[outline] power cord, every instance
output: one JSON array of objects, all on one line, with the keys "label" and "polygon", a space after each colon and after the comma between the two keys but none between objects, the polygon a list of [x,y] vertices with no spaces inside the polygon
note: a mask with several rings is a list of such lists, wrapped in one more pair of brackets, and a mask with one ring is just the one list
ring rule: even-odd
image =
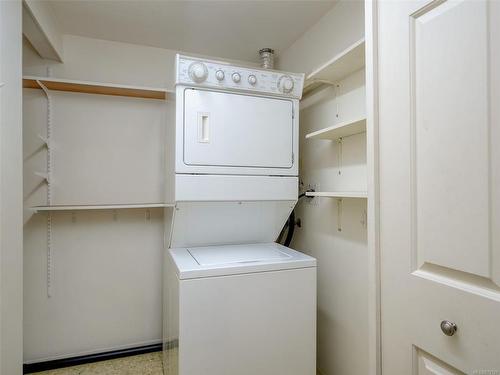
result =
[{"label": "power cord", "polygon": [[[300,219],[296,220],[295,217],[295,209],[293,209],[278,238],[276,242],[280,243],[286,229],[288,228],[287,234],[284,242],[283,245],[288,247],[290,244],[292,240],[295,229],[295,225],[301,227],[301,224]],[[316,191],[313,189],[309,189],[304,192],[300,194],[299,193],[298,199],[305,197],[307,192],[312,192]]]}]

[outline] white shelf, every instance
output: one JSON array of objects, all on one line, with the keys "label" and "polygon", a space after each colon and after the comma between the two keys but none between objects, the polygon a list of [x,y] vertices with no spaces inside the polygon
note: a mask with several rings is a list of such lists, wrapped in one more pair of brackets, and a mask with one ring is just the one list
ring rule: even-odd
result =
[{"label": "white shelf", "polygon": [[332,140],[357,134],[362,133],[366,131],[366,118],[361,118],[361,119],[348,121],[331,126],[308,134],[304,137],[307,139],[325,139]]},{"label": "white shelf", "polygon": [[71,80],[48,77],[23,76],[23,87],[28,88],[41,89],[40,82],[50,90],[85,93],[92,94],[108,95],[166,100],[168,94],[173,92],[164,88],[157,88],[123,85],[117,84],[96,82]]},{"label": "white shelf", "polygon": [[353,191],[349,192],[343,191],[342,192],[338,191],[339,192],[306,192],[306,196],[313,197],[319,197],[340,198],[367,198],[367,192],[365,191]]},{"label": "white shelf", "polygon": [[166,203],[153,203],[151,204],[126,204],[104,205],[65,205],[43,206],[35,206],[30,208],[35,212],[58,211],[66,211],[89,210],[104,210],[127,209],[136,209],[153,208],[172,207],[176,206],[174,204]]},{"label": "white shelf", "polygon": [[337,55],[327,62],[316,69],[311,73],[306,76],[303,93],[304,95],[313,90],[326,83],[331,84],[337,82],[365,66],[365,40],[363,39],[359,40]]}]

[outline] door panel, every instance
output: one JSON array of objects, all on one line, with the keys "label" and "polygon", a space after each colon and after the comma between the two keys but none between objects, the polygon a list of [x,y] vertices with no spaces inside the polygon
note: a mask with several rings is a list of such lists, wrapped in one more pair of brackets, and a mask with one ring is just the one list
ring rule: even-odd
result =
[{"label": "door panel", "polygon": [[[500,373],[500,278],[499,216],[500,212],[500,118],[498,106],[500,99],[500,3],[483,1],[439,1],[380,2],[378,16],[379,38],[379,70],[380,214],[382,350],[383,374],[459,374]],[[439,325],[444,319],[457,323],[458,331],[452,336],[445,336]]]},{"label": "door panel", "polygon": [[438,359],[423,351],[416,348],[416,356],[417,370],[415,375],[464,375],[464,373],[458,370],[451,367]]},{"label": "door panel", "polygon": [[489,203],[489,134],[487,56],[487,4],[483,2],[462,1],[458,2],[448,2],[421,10],[410,18],[410,35],[413,53],[410,62],[412,68],[412,96],[414,109],[412,114],[414,162],[413,169],[413,199],[417,263],[418,267],[429,263],[490,278]]},{"label": "door panel", "polygon": [[293,102],[289,100],[267,98],[244,95],[190,89],[185,91],[184,150],[184,163],[189,165],[244,167],[291,168],[293,163]]}]

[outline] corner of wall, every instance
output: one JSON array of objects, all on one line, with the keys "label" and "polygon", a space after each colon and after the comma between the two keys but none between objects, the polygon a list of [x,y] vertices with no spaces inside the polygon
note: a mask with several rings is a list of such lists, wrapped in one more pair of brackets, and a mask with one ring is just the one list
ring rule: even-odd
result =
[{"label": "corner of wall", "polygon": [[358,40],[364,37],[364,1],[340,1],[314,25],[290,46],[279,55],[277,59],[278,63],[278,68],[289,71],[308,73],[344,49]]},{"label": "corner of wall", "polygon": [[23,0],[23,33],[28,39],[38,53],[43,58],[63,62],[63,50],[62,33],[54,13],[49,2],[29,0]]}]

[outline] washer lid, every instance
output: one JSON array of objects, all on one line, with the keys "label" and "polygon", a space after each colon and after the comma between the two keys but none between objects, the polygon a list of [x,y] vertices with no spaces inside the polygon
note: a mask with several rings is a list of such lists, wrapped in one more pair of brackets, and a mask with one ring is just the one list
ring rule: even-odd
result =
[{"label": "washer lid", "polygon": [[255,244],[233,245],[198,247],[170,249],[169,253],[176,267],[178,275],[180,279],[187,279],[205,277],[280,270],[297,268],[312,267],[316,267],[316,260],[309,256],[293,250],[276,243],[267,243],[265,244]]},{"label": "washer lid", "polygon": [[198,264],[202,266],[213,266],[237,263],[263,262],[277,260],[283,260],[291,258],[293,256],[280,250],[276,247],[270,244],[265,245],[251,245],[229,246],[214,246],[206,247],[188,248],[188,251]]}]

